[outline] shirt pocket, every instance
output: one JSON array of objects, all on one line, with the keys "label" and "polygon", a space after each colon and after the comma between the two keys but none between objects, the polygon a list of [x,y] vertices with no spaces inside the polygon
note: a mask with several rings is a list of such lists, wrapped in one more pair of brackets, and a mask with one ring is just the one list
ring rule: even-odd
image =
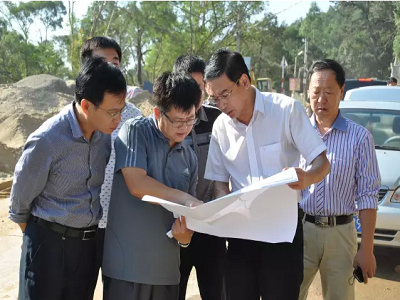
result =
[{"label": "shirt pocket", "polygon": [[282,167],[280,162],[280,158],[282,150],[282,143],[275,143],[273,144],[267,145],[260,147],[260,157],[262,165],[263,174],[263,177],[269,177],[274,175],[282,171]]},{"label": "shirt pocket", "polygon": [[332,160],[331,161],[331,168],[330,177],[334,177],[329,179],[334,181],[333,187],[334,186],[335,193],[340,193],[343,189],[344,187],[350,183],[350,175],[352,172],[351,168],[352,168],[350,160],[347,158],[336,158]]}]

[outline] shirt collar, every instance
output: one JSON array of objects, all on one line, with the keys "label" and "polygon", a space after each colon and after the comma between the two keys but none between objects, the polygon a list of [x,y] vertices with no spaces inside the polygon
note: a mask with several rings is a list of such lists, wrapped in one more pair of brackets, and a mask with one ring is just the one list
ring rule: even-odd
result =
[{"label": "shirt collar", "polygon": [[[256,93],[255,98],[253,114],[252,119],[254,119],[256,115],[257,112],[259,112],[263,114],[265,117],[266,113],[265,104],[266,103],[265,99],[265,95],[260,92],[256,87],[252,86],[255,90]],[[233,126],[241,124],[240,122],[235,119],[231,119],[231,117],[228,122]]]},{"label": "shirt collar", "polygon": [[208,122],[208,118],[204,108],[202,105],[198,113],[198,117],[200,121]]},{"label": "shirt collar", "polygon": [[83,137],[84,137],[84,135],[80,126],[74,109],[76,104],[74,103],[70,103],[72,104],[67,105],[66,110],[67,117],[71,128],[73,137],[77,139]]},{"label": "shirt collar", "polygon": [[[331,129],[335,129],[343,131],[347,131],[347,124],[346,120],[341,114],[340,110],[339,109],[338,115],[333,123],[331,127]],[[310,119],[311,123],[314,128],[318,127],[317,126],[315,118],[315,114],[313,114]]]}]

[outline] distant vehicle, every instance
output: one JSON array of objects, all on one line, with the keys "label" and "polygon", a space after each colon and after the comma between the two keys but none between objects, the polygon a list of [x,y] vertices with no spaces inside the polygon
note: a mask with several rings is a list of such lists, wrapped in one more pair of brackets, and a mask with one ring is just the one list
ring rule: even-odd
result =
[{"label": "distant vehicle", "polygon": [[396,102],[400,102],[400,86],[371,86],[369,87],[365,87],[349,90],[344,98],[345,101],[349,100],[354,101],[375,101]]},{"label": "distant vehicle", "polygon": [[[400,247],[400,103],[379,101],[341,101],[340,106],[340,110],[343,116],[367,128],[374,138],[375,146],[382,182],[379,193],[378,212],[377,220],[374,238],[374,244],[395,247]],[[360,225],[359,219],[355,216],[356,228],[360,238],[362,229]]]},{"label": "distant vehicle", "polygon": [[271,92],[273,91],[272,87],[272,83],[271,78],[258,78],[257,81],[257,89],[261,91],[262,92]]},{"label": "distant vehicle", "polygon": [[385,86],[387,85],[387,81],[383,80],[379,80],[372,78],[361,78],[357,79],[349,79],[345,80],[345,85],[343,98],[344,96],[345,98],[347,91],[357,88],[368,86],[372,86],[381,85]]}]

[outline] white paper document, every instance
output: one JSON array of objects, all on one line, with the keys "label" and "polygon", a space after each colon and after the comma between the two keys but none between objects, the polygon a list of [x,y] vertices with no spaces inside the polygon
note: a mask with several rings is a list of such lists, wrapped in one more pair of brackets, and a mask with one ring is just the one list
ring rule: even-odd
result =
[{"label": "white paper document", "polygon": [[298,181],[297,175],[294,169],[291,168],[252,185],[215,200],[196,207],[188,207],[151,196],[144,196],[143,201],[158,203],[168,210],[177,215],[185,216],[188,228],[194,231],[222,237],[246,239],[273,243],[286,242],[292,242],[296,231],[298,216],[297,191],[290,189],[286,184]]}]

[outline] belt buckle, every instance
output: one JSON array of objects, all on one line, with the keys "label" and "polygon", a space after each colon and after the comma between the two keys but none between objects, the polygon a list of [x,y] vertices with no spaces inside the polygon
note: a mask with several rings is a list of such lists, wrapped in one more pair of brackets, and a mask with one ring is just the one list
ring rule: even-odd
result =
[{"label": "belt buckle", "polygon": [[315,225],[316,225],[320,227],[328,227],[329,225],[329,218],[327,217],[319,216],[315,216]]},{"label": "belt buckle", "polygon": [[96,232],[96,230],[87,230],[85,231],[84,232],[82,240],[90,240],[94,238],[94,235],[90,237],[86,237],[87,232],[88,234],[91,233]]}]

